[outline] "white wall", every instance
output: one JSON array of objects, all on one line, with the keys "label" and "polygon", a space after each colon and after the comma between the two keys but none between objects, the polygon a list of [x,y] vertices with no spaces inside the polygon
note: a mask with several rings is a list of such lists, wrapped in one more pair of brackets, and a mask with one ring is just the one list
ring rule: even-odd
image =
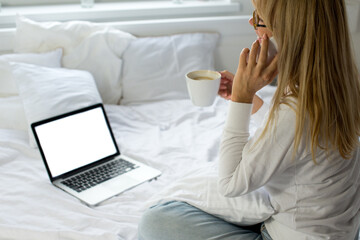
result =
[{"label": "white wall", "polygon": [[352,33],[352,35],[353,47],[357,63],[358,68],[360,72],[360,16],[359,12],[360,10],[359,8],[357,19],[357,24],[356,31]]},{"label": "white wall", "polygon": [[[347,4],[347,8],[349,20],[349,27],[351,31],[353,45],[354,53],[359,71],[360,71],[360,0],[345,0],[346,4]],[[253,7],[251,0],[232,0],[232,2],[237,2],[241,3],[241,12],[244,14],[252,15]]]},{"label": "white wall", "polygon": [[[216,55],[216,64],[217,70],[221,70],[226,69],[230,71],[235,72],[237,66],[239,54],[244,47],[249,47],[256,37],[251,26],[248,25],[248,20],[253,10],[253,7],[250,0],[232,0],[232,2],[239,2],[241,7],[240,11],[242,15],[231,16],[188,18],[164,19],[136,21],[124,21],[107,23],[138,36],[150,36],[189,32],[218,32],[222,35]],[[354,54],[356,57],[357,64],[360,70],[360,5],[360,0],[354,0],[348,3],[349,18],[350,28],[352,32],[352,37],[354,49]],[[0,52],[8,52],[12,50],[13,44],[14,29],[0,29]]]},{"label": "white wall", "polygon": [[[256,37],[252,27],[249,26],[248,22],[249,16],[229,16],[227,17],[186,18],[178,19],[146,20],[142,21],[119,22],[103,23],[101,24],[108,24],[114,27],[132,34],[138,37],[167,35],[179,33],[200,32],[217,32],[221,34],[219,45],[216,51],[216,70],[228,70],[234,72],[237,67],[239,54],[244,47],[249,47]],[[0,29],[0,53],[4,53],[11,52],[13,48],[15,29]]]},{"label": "white wall", "polygon": [[357,33],[352,34],[352,38],[353,44],[354,55],[356,60],[359,71],[360,71],[360,34],[359,32]]},{"label": "white wall", "polygon": [[354,53],[359,71],[360,71],[360,0],[350,0],[352,1],[347,1],[347,8],[349,19],[349,26],[351,33]]}]

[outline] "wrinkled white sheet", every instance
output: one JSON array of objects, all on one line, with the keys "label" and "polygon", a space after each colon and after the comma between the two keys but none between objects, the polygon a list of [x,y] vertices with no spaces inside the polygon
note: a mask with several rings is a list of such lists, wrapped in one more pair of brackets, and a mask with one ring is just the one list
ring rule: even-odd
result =
[{"label": "wrinkled white sheet", "polygon": [[[148,199],[174,181],[192,173],[198,173],[214,166],[217,159],[220,139],[226,115],[228,101],[218,98],[213,107],[201,108],[192,106],[190,100],[162,101],[136,106],[128,106],[106,105],[106,110],[121,152],[158,169],[164,173],[155,181],[147,182],[122,194],[105,201],[98,207],[90,208],[82,204],[75,198],[51,185],[38,150],[29,147],[27,132],[14,130],[0,129],[0,239],[55,240],[86,240],[99,239],[104,240],[127,239],[132,240],[137,238],[137,226]],[[273,91],[265,92],[266,97]],[[256,130],[253,125],[252,131]]]}]

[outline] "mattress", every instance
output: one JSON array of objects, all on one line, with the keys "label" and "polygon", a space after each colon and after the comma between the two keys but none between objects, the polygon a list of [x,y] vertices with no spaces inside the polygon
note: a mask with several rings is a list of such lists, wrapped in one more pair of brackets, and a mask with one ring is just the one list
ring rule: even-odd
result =
[{"label": "mattress", "polygon": [[[99,239],[104,240],[137,239],[137,226],[142,214],[146,209],[147,201],[171,183],[192,173],[197,174],[199,170],[211,168],[216,164],[218,156],[220,139],[226,118],[228,101],[218,98],[212,107],[194,107],[188,99],[182,100],[160,101],[131,106],[113,105],[104,105],[121,153],[160,170],[163,174],[156,180],[147,182],[105,201],[96,207],[90,208],[72,196],[53,186],[50,182],[38,150],[29,146],[28,132],[19,130],[0,129],[0,239],[21,239],[34,240],[45,239],[50,240],[67,239],[86,240]],[[269,86],[260,92],[265,101],[270,101],[274,88]],[[251,132],[255,132],[256,126],[251,121]]]}]

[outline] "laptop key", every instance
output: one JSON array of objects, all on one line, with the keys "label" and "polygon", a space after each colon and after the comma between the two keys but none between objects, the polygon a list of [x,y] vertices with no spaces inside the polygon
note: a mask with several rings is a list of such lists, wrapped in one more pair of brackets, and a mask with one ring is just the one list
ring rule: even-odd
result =
[{"label": "laptop key", "polygon": [[117,159],[95,169],[90,170],[84,173],[77,175],[66,180],[62,181],[63,184],[76,191],[79,192],[83,191],[96,185],[111,179],[125,173],[137,168],[138,166],[122,159]]}]

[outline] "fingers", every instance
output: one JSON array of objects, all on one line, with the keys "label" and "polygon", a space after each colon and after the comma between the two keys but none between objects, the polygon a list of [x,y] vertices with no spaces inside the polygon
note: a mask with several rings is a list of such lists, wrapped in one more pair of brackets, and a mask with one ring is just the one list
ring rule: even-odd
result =
[{"label": "fingers", "polygon": [[234,77],[234,76],[235,75],[230,72],[225,70],[220,72],[221,76],[221,80],[220,85],[218,92],[219,95],[225,99],[228,100],[231,98],[232,85]]},{"label": "fingers", "polygon": [[252,45],[250,52],[248,64],[251,68],[252,67],[256,65],[256,60],[258,53],[260,45],[258,40],[256,40]]},{"label": "fingers", "polygon": [[241,53],[240,55],[238,69],[242,69],[246,68],[247,64],[246,62],[247,62],[248,55],[250,51],[248,48],[244,48]]},{"label": "fingers", "polygon": [[222,97],[225,98],[227,97],[227,91],[226,90],[222,90],[217,93]]},{"label": "fingers", "polygon": [[222,81],[223,79],[230,80],[232,81],[234,77],[234,74],[226,70],[220,72],[221,76]]},{"label": "fingers", "polygon": [[219,88],[220,90],[224,90],[228,88],[228,83],[223,83],[225,84],[221,84]]},{"label": "fingers", "polygon": [[218,94],[223,98],[227,100],[229,100],[231,97],[231,93],[230,93],[227,91],[219,91],[219,93]]},{"label": "fingers", "polygon": [[[240,55],[238,68],[236,74],[234,78],[234,83],[232,86],[230,94],[226,92],[229,89],[224,86],[219,89],[219,94],[225,98],[229,94],[231,99],[234,101],[245,102],[251,102],[255,93],[259,90],[273,81],[277,74],[278,56],[277,54],[268,65],[268,54],[269,40],[267,35],[264,35],[262,44],[260,49],[260,44],[258,40],[253,43],[250,50],[246,48],[243,49]],[[226,86],[225,81],[223,82]]]},{"label": "fingers", "polygon": [[221,89],[218,91],[218,95],[219,95],[224,98],[226,98],[230,95],[228,89]]},{"label": "fingers", "polygon": [[264,34],[262,41],[259,57],[258,62],[258,66],[263,67],[266,65],[268,56],[268,52],[269,40],[267,34]]},{"label": "fingers", "polygon": [[220,72],[221,75],[221,79],[220,84],[219,91],[222,90],[226,90],[231,87],[233,81],[234,75],[232,73],[225,70],[225,71]]},{"label": "fingers", "polygon": [[264,71],[263,74],[263,78],[265,82],[270,83],[275,78],[278,73],[278,54],[277,54],[268,66]]}]

